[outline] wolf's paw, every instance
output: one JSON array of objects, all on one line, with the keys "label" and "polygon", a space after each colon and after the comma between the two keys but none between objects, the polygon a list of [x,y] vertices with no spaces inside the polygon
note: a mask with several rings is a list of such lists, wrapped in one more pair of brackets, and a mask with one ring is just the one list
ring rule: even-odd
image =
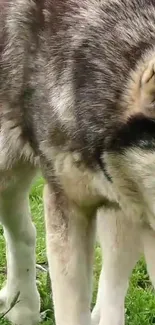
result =
[{"label": "wolf's paw", "polygon": [[40,298],[37,290],[31,291],[30,294],[22,292],[18,292],[15,294],[11,293],[11,290],[8,290],[6,285],[0,292],[0,313],[5,315],[6,318],[14,324],[19,325],[33,325],[37,324],[40,320]]},{"label": "wolf's paw", "polygon": [[7,315],[8,320],[12,322],[12,324],[21,325],[37,325],[40,321],[40,317],[39,310],[35,310],[32,306],[31,308],[26,306],[23,304],[19,303],[19,306],[18,304],[14,306],[10,312]]}]

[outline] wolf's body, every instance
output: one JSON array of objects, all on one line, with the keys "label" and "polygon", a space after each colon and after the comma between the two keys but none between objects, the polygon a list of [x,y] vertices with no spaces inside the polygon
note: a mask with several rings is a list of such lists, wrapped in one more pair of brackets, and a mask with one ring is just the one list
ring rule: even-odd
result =
[{"label": "wolf's body", "polygon": [[[0,5],[0,164],[1,183],[0,213],[7,245],[8,276],[6,285],[0,294],[1,311],[7,310],[15,295],[20,291],[19,302],[7,316],[16,325],[33,325],[39,320],[39,297],[35,282],[35,231],[30,218],[28,199],[31,184],[39,168],[47,182],[44,193],[45,218],[47,237],[47,251],[52,283],[56,322],[57,325],[105,325],[124,325],[124,302],[129,276],[140,255],[144,253],[152,282],[155,286],[155,267],[154,258],[155,236],[155,182],[154,177],[155,171],[155,0],[103,0],[48,0],[44,1],[26,0],[1,0]],[[97,302],[91,317],[90,310],[92,265],[96,218],[97,212],[99,236],[104,255],[104,266],[100,278]]]}]

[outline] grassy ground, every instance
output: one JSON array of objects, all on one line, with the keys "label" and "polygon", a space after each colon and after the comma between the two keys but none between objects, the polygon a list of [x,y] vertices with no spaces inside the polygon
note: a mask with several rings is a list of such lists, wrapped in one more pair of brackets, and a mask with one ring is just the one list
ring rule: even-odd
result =
[{"label": "grassy ground", "polygon": [[[148,278],[144,261],[142,259],[138,264],[134,271],[130,282],[130,286],[126,300],[126,325],[148,325],[155,324],[155,297],[153,289]],[[33,188],[31,194],[31,205],[33,217],[37,228],[37,233],[38,237],[37,242],[37,263],[42,264],[46,263],[45,237],[44,228],[43,214],[42,195],[42,182],[38,181]],[[39,290],[41,295],[42,311],[49,309],[52,309],[50,295],[49,283],[46,272],[37,271],[39,272],[37,274]],[[3,237],[1,228],[0,231],[0,259],[1,263],[0,272],[0,285],[3,285],[6,277],[5,258],[5,249]],[[101,266],[101,252],[99,247],[96,248],[94,271],[94,285],[93,304],[95,300],[97,288],[97,282]],[[45,325],[50,325],[54,324],[53,310],[47,315],[47,317],[42,324]],[[0,325],[8,325],[8,321],[0,320]]]}]

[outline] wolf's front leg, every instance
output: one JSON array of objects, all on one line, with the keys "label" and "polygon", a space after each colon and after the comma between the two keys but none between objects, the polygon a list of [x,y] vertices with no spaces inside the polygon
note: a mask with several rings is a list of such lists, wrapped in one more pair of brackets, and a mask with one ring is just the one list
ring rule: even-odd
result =
[{"label": "wolf's front leg", "polygon": [[101,245],[103,252],[103,265],[100,277],[98,293],[96,305],[92,313],[92,325],[124,325],[124,301],[127,290],[129,277],[135,264],[140,256],[142,251],[141,240],[141,227],[127,220],[122,211],[118,208],[117,210],[109,209],[101,210],[98,216],[98,231]]},{"label": "wolf's front leg", "polygon": [[56,325],[90,325],[91,321],[90,309],[91,289],[92,260],[94,239],[94,232],[95,228],[93,218],[72,202],[72,204],[63,193],[57,192],[51,189],[50,185],[46,185],[44,192],[45,215],[47,239],[47,251],[50,270],[50,274],[52,282],[53,295],[55,311]]}]

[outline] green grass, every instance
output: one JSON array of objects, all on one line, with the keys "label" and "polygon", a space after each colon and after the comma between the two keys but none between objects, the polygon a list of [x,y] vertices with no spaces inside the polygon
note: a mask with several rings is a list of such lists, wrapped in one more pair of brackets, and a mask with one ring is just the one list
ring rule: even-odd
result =
[{"label": "green grass", "polygon": [[[132,277],[130,281],[130,285],[126,299],[126,325],[148,325],[155,324],[155,295],[151,284],[148,277],[145,264],[143,260],[141,260],[136,267],[133,273]],[[43,184],[41,180],[39,180],[32,189],[30,198],[32,211],[33,219],[36,225],[37,231],[37,264],[46,264],[47,262],[45,244],[45,238],[44,225],[43,214],[42,191]],[[53,310],[50,297],[50,291],[49,280],[46,273],[38,271],[37,276],[39,284],[38,285],[41,297],[41,307],[42,311],[49,309],[52,309],[47,316],[46,320],[41,324],[46,325],[50,325],[54,324]],[[97,284],[101,266],[101,252],[100,247],[96,247],[95,255],[94,276],[94,289],[93,300],[92,304],[94,304],[96,296],[97,288]],[[0,271],[0,285],[2,286],[6,278],[5,255],[5,248],[2,229],[0,227],[0,244],[1,242],[0,257],[1,264]],[[8,325],[8,321],[0,320],[0,325]]]}]

